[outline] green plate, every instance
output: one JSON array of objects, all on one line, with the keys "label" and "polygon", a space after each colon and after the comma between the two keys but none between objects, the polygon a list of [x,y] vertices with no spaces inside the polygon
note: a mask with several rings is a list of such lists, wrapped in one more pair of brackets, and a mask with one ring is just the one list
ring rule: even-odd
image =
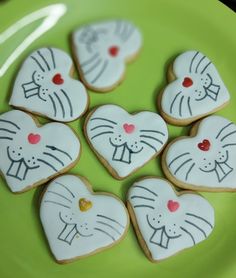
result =
[{"label": "green plate", "polygon": [[[174,0],[119,0],[115,1],[107,0],[69,0],[64,2],[67,7],[67,12],[58,20],[57,24],[29,45],[23,47],[23,52],[11,65],[0,78],[0,113],[10,110],[8,103],[14,78],[21,63],[32,50],[47,45],[58,47],[70,52],[69,35],[72,30],[81,24],[97,20],[118,17],[129,19],[139,26],[144,38],[144,46],[137,60],[128,66],[124,82],[111,93],[103,94],[90,93],[92,107],[99,104],[110,103],[115,103],[120,105],[131,112],[144,109],[156,111],[156,95],[166,82],[165,78],[167,65],[175,55],[189,49],[197,49],[209,56],[214,62],[231,94],[231,102],[227,107],[218,113],[236,122],[236,85],[235,81],[236,65],[236,18],[234,13],[218,1],[212,0]],[[97,277],[146,277],[213,277],[236,278],[236,219],[235,215],[236,207],[236,195],[231,193],[207,193],[203,194],[215,208],[216,216],[216,227],[209,238],[196,246],[166,260],[158,264],[154,264],[148,261],[139,246],[131,226],[127,236],[120,244],[103,252],[67,265],[58,265],[51,255],[39,221],[39,196],[44,186],[16,196],[10,192],[3,179],[0,179],[0,278],[21,277],[26,278]],[[153,175],[162,175],[159,159],[151,161],[147,165],[131,176],[123,181],[118,181],[112,178],[97,159],[85,141],[81,130],[84,118],[70,124],[79,135],[82,141],[83,153],[77,166],[69,172],[87,176],[93,186],[94,190],[112,192],[125,200],[126,191],[136,179],[142,176]],[[28,14],[56,2],[44,0],[39,1],[17,0],[0,2],[0,33]],[[3,65],[22,41],[42,23],[43,19],[40,19],[18,31],[7,40],[1,44],[3,38],[0,34],[0,63],[1,71]],[[173,138],[182,134],[187,134],[188,128],[169,126],[170,137]]]}]

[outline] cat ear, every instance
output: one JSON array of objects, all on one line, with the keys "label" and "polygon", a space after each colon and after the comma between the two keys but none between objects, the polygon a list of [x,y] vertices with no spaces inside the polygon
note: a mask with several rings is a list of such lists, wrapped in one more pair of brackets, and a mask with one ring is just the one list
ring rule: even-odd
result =
[{"label": "cat ear", "polygon": [[0,34],[0,46],[3,45],[4,49],[7,49],[6,41],[17,33],[24,28],[34,23],[39,19],[43,19],[40,25],[35,28],[27,37],[24,37],[24,39],[13,51],[6,59],[3,63],[0,68],[0,78],[4,75],[13,62],[21,55],[26,48],[42,35],[53,27],[61,17],[65,14],[66,10],[66,5],[62,4],[53,4],[55,5],[50,5],[29,14],[19,20],[12,25]]}]

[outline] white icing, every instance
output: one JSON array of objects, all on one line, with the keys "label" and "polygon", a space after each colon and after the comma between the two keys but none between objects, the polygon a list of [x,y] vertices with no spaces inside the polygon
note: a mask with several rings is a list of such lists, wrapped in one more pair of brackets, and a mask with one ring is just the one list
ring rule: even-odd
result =
[{"label": "white icing", "polygon": [[[208,188],[236,188],[236,172],[235,168],[236,158],[236,125],[225,118],[218,116],[209,116],[201,121],[197,135],[192,138],[181,139],[171,145],[167,152],[165,160],[169,171],[173,177],[179,181],[192,186],[202,186]],[[207,140],[211,143],[208,151],[204,151],[199,148],[199,143],[201,144],[203,140]]]},{"label": "white icing", "polygon": [[[10,100],[10,104],[19,107],[24,108],[30,111],[44,115],[51,119],[66,122],[74,120],[84,113],[87,107],[88,97],[86,90],[82,83],[70,77],[70,71],[72,67],[72,60],[68,54],[61,50],[54,48],[41,48],[30,54],[23,64],[17,76],[14,86],[12,96]],[[56,84],[52,81],[55,76],[59,76],[62,84]]]},{"label": "white icing", "polygon": [[30,45],[37,39],[46,32],[51,29],[66,12],[67,10],[66,5],[62,4],[53,4],[55,5],[50,5],[38,10],[31,13],[23,17],[1,33],[0,34],[0,45],[5,43],[6,41],[23,28],[43,18],[43,20],[40,25],[35,28],[12,52],[7,58],[4,62],[0,68],[0,77],[3,76],[8,69],[14,62],[28,47]]},{"label": "white icing", "polygon": [[[82,73],[84,79],[88,85],[99,90],[100,89],[108,89],[116,84],[123,77],[125,69],[125,62],[130,58],[138,53],[142,44],[142,39],[139,30],[130,22],[122,20],[116,20],[112,21],[107,21],[84,26],[75,31],[73,35],[73,42],[75,54],[79,63],[79,67]],[[117,47],[119,52],[112,56],[108,50],[112,47]]]},{"label": "white icing", "polygon": [[143,180],[136,182],[130,189],[128,193],[128,199],[135,213],[138,226],[144,240],[145,241],[150,252],[153,260],[162,260],[186,248],[191,247],[207,238],[211,233],[214,226],[214,211],[212,207],[204,198],[199,195],[188,193],[178,196],[176,194],[168,182],[162,179],[156,178],[147,178]]},{"label": "white icing", "polygon": [[[158,114],[151,112],[143,111],[133,115],[130,114],[120,107],[115,105],[105,105],[99,107],[93,112],[88,121],[86,127],[87,136],[93,147],[99,155],[103,157],[116,172],[119,177],[123,178],[129,175],[136,169],[142,166],[152,158],[157,153],[161,151],[168,138],[168,132],[166,124],[162,118]],[[125,130],[124,125],[134,127],[133,131],[128,134]]]},{"label": "white icing", "polygon": [[[202,53],[195,51],[187,51],[177,57],[173,64],[173,72],[177,79],[168,84],[163,93],[161,103],[162,110],[169,116],[177,120],[183,120],[198,117],[203,114],[210,113],[224,104],[229,101],[230,97],[229,93],[215,67],[209,59]],[[185,88],[182,83],[186,77],[190,78],[193,82],[191,86]]]},{"label": "white icing", "polygon": [[25,190],[26,188],[35,184],[40,184],[44,183],[46,179],[57,174],[62,170],[73,164],[78,157],[80,152],[80,143],[77,137],[69,127],[60,123],[50,123],[41,127],[37,127],[32,117],[26,113],[16,110],[11,111],[0,115],[0,158],[0,169],[5,178],[8,185],[13,192],[19,192]]},{"label": "white icing", "polygon": [[[44,195],[41,202],[40,217],[53,254],[58,261],[66,260],[70,260],[74,258],[84,256],[115,243],[123,237],[128,227],[129,223],[128,215],[122,202],[111,196],[100,194],[95,194],[90,191],[81,178],[71,175],[64,175],[51,182]],[[82,198],[92,203],[91,208],[85,211],[81,211],[79,205],[79,200]]]}]

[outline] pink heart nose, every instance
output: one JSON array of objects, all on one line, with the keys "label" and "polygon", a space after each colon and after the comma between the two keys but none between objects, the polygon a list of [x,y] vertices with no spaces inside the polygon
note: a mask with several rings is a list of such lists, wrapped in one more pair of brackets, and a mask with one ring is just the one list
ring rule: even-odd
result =
[{"label": "pink heart nose", "polygon": [[135,126],[133,124],[129,124],[125,123],[123,126],[124,129],[126,133],[130,134],[131,133],[135,130]]},{"label": "pink heart nose", "polygon": [[178,209],[180,205],[177,201],[169,200],[167,204],[167,206],[170,212],[174,212]]},{"label": "pink heart nose", "polygon": [[28,135],[28,140],[30,144],[36,144],[40,141],[41,137],[39,134],[35,134],[31,133]]}]

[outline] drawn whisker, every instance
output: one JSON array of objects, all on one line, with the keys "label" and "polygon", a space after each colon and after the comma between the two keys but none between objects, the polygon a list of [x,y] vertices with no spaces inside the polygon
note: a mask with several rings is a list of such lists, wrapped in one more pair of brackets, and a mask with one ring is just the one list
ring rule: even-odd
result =
[{"label": "drawn whisker", "polygon": [[233,134],[235,134],[236,132],[236,130],[233,131],[227,134],[219,140],[221,141],[222,142],[227,138]]},{"label": "drawn whisker", "polygon": [[98,223],[102,225],[106,226],[110,228],[120,235],[121,235],[121,232],[111,225],[102,221],[96,221],[96,223]]},{"label": "drawn whisker", "polygon": [[45,72],[45,70],[38,60],[33,56],[30,56],[31,59],[33,59],[42,71]]},{"label": "drawn whisker", "polygon": [[126,35],[126,37],[124,37],[123,41],[125,42],[131,37],[135,30],[133,27],[130,27]]},{"label": "drawn whisker", "polygon": [[186,155],[190,155],[190,153],[188,152],[181,154],[176,157],[169,163],[168,167],[170,167],[172,164],[173,163],[179,159]]},{"label": "drawn whisker", "polygon": [[72,118],[73,114],[73,109],[71,101],[68,96],[66,92],[62,89],[61,90],[61,91],[63,94],[69,106],[70,111],[70,115]]},{"label": "drawn whisker", "polygon": [[46,161],[42,159],[38,159],[36,160],[48,166],[56,172],[58,172],[58,171],[53,165]]},{"label": "drawn whisker", "polygon": [[234,124],[231,122],[229,123],[225,126],[222,128],[221,128],[216,137],[216,139],[220,136],[222,132],[230,126]]},{"label": "drawn whisker", "polygon": [[104,219],[109,220],[112,222],[116,223],[117,224],[124,229],[125,227],[120,223],[116,220],[107,216],[101,214],[97,214],[97,217],[100,217]]},{"label": "drawn whisker", "polygon": [[150,133],[148,132],[152,133],[156,133],[159,134],[163,136],[165,136],[165,133],[159,131],[153,130],[140,130],[140,132],[142,132],[147,133],[145,132]]},{"label": "drawn whisker", "polygon": [[42,55],[40,51],[37,51],[38,54],[41,58],[45,64],[49,72],[51,70],[49,65],[47,61],[43,55]]},{"label": "drawn whisker", "polygon": [[52,191],[48,190],[47,193],[50,193],[58,196],[70,202],[71,203],[73,202],[68,198],[59,193]]},{"label": "drawn whisker", "polygon": [[126,37],[128,29],[128,27],[126,23],[124,23],[123,26],[120,36],[120,37],[123,42]]},{"label": "drawn whisker", "polygon": [[115,241],[115,239],[112,235],[105,231],[99,228],[96,227],[93,229],[103,233],[104,234],[105,234],[109,237],[114,241]]},{"label": "drawn whisker", "polygon": [[157,151],[157,149],[155,148],[156,147],[147,142],[143,140],[140,140],[140,143],[142,143],[153,149],[156,153]]},{"label": "drawn whisker", "polygon": [[92,57],[85,61],[81,63],[81,67],[83,67],[89,64],[95,60],[96,60],[97,57],[98,59],[99,54],[97,53],[99,52],[95,53]]},{"label": "drawn whisker", "polygon": [[191,60],[189,70],[190,74],[192,71],[192,66],[194,61],[199,53],[200,52],[196,52],[192,59]]},{"label": "drawn whisker", "polygon": [[8,133],[15,134],[16,134],[16,132],[5,128],[0,128],[0,131],[4,131]]},{"label": "drawn whisker", "polygon": [[203,56],[199,61],[195,69],[195,73],[199,72],[198,71],[198,69],[200,65],[206,57],[207,56]]},{"label": "drawn whisker", "polygon": [[0,122],[6,123],[11,125],[15,127],[19,130],[21,129],[18,125],[11,121],[3,119],[0,119]]},{"label": "drawn whisker", "polygon": [[154,196],[158,197],[158,194],[151,190],[145,187],[138,185],[134,185],[133,188],[139,188],[144,190],[154,195]]},{"label": "drawn whisker", "polygon": [[122,23],[121,21],[117,21],[115,22],[116,26],[114,32],[117,36],[118,35],[120,31]]},{"label": "drawn whisker", "polygon": [[194,245],[196,244],[195,240],[192,234],[186,229],[180,226],[180,229],[190,236],[192,240]]},{"label": "drawn whisker", "polygon": [[188,107],[189,113],[192,117],[192,112],[190,102],[190,95],[187,100],[187,105]]},{"label": "drawn whisker", "polygon": [[230,144],[226,144],[221,147],[224,148],[230,146],[236,146],[236,143],[228,143]]},{"label": "drawn whisker", "polygon": [[204,230],[199,227],[194,223],[191,222],[187,220],[185,220],[185,222],[199,230],[201,233],[202,231],[202,233],[206,239],[207,236]]},{"label": "drawn whisker", "polygon": [[201,220],[207,224],[213,229],[213,225],[208,221],[204,218],[200,216],[196,215],[192,213],[186,213],[187,216],[190,216],[198,219]]},{"label": "drawn whisker", "polygon": [[170,108],[170,113],[172,114],[174,106],[175,103],[178,97],[182,92],[181,90],[180,92],[178,92],[171,103]]},{"label": "drawn whisker", "polygon": [[43,154],[53,158],[54,159],[58,162],[63,166],[66,165],[62,162],[64,161],[62,161],[58,158],[52,154],[47,152],[43,152]]},{"label": "drawn whisker", "polygon": [[155,201],[155,199],[142,196],[134,195],[130,197],[132,198],[130,199],[140,199],[152,201]]},{"label": "drawn whisker", "polygon": [[152,136],[144,135],[140,135],[141,138],[145,138],[154,140],[161,144],[162,144],[164,143],[160,140]]},{"label": "drawn whisker", "polygon": [[203,69],[201,72],[202,75],[211,63],[210,61]]},{"label": "drawn whisker", "polygon": [[13,140],[13,138],[9,137],[5,136],[7,137],[1,136],[0,135],[0,139],[11,140]]},{"label": "drawn whisker", "polygon": [[102,58],[99,58],[90,68],[85,71],[84,70],[84,75],[86,75],[92,72],[101,64],[102,60]]},{"label": "drawn whisker", "polygon": [[112,134],[115,132],[111,131],[105,131],[107,132],[102,132],[95,135],[91,137],[91,140],[97,137],[101,136],[105,134]]},{"label": "drawn whisker", "polygon": [[51,100],[54,112],[54,118],[57,114],[57,109],[55,101],[51,95],[49,95],[50,100]]},{"label": "drawn whisker", "polygon": [[70,153],[65,152],[67,151],[62,150],[57,147],[48,145],[46,145],[46,148],[48,148],[54,151],[57,151],[64,154],[65,155],[71,160],[72,160],[72,157],[68,154]]},{"label": "drawn whisker", "polygon": [[175,171],[174,174],[175,176],[177,172],[185,165],[189,162],[193,160],[194,159],[189,158],[191,159],[189,159],[185,161],[181,164],[180,165]]},{"label": "drawn whisker", "polygon": [[46,200],[43,202],[48,203],[50,203],[65,207],[66,208],[70,209],[71,207],[61,203],[50,200]]},{"label": "drawn whisker", "polygon": [[95,117],[95,118],[90,119],[90,121],[99,120],[106,121],[115,125],[117,125],[117,123],[111,120],[104,118],[99,117]]},{"label": "drawn whisker", "polygon": [[193,169],[195,165],[195,163],[193,163],[188,170],[186,174],[185,179],[187,181],[189,175]]},{"label": "drawn whisker", "polygon": [[152,206],[148,205],[141,204],[143,205],[134,205],[134,208],[145,208],[143,207],[148,208],[155,210],[153,209],[156,209]]},{"label": "drawn whisker", "polygon": [[179,109],[179,114],[182,118],[182,108],[184,97],[183,95],[180,100]]},{"label": "drawn whisker", "polygon": [[55,57],[52,49],[49,47],[48,49],[51,55],[52,62],[54,70],[56,68]]},{"label": "drawn whisker", "polygon": [[62,102],[58,95],[54,92],[53,94],[56,98],[61,108],[62,112],[62,115],[64,119],[65,117],[65,110]]},{"label": "drawn whisker", "polygon": [[103,73],[107,67],[108,63],[108,60],[107,60],[105,61],[104,61],[103,65],[100,71],[96,76],[91,82],[92,84],[96,82],[100,77]]},{"label": "drawn whisker", "polygon": [[55,181],[55,183],[59,185],[65,189],[66,189],[67,193],[68,191],[72,197],[75,198],[75,196],[71,190],[65,185],[59,182]]},{"label": "drawn whisker", "polygon": [[96,126],[90,129],[90,131],[97,130],[95,129],[102,128],[109,128],[114,129],[114,127],[109,125],[98,125],[100,126]]}]

